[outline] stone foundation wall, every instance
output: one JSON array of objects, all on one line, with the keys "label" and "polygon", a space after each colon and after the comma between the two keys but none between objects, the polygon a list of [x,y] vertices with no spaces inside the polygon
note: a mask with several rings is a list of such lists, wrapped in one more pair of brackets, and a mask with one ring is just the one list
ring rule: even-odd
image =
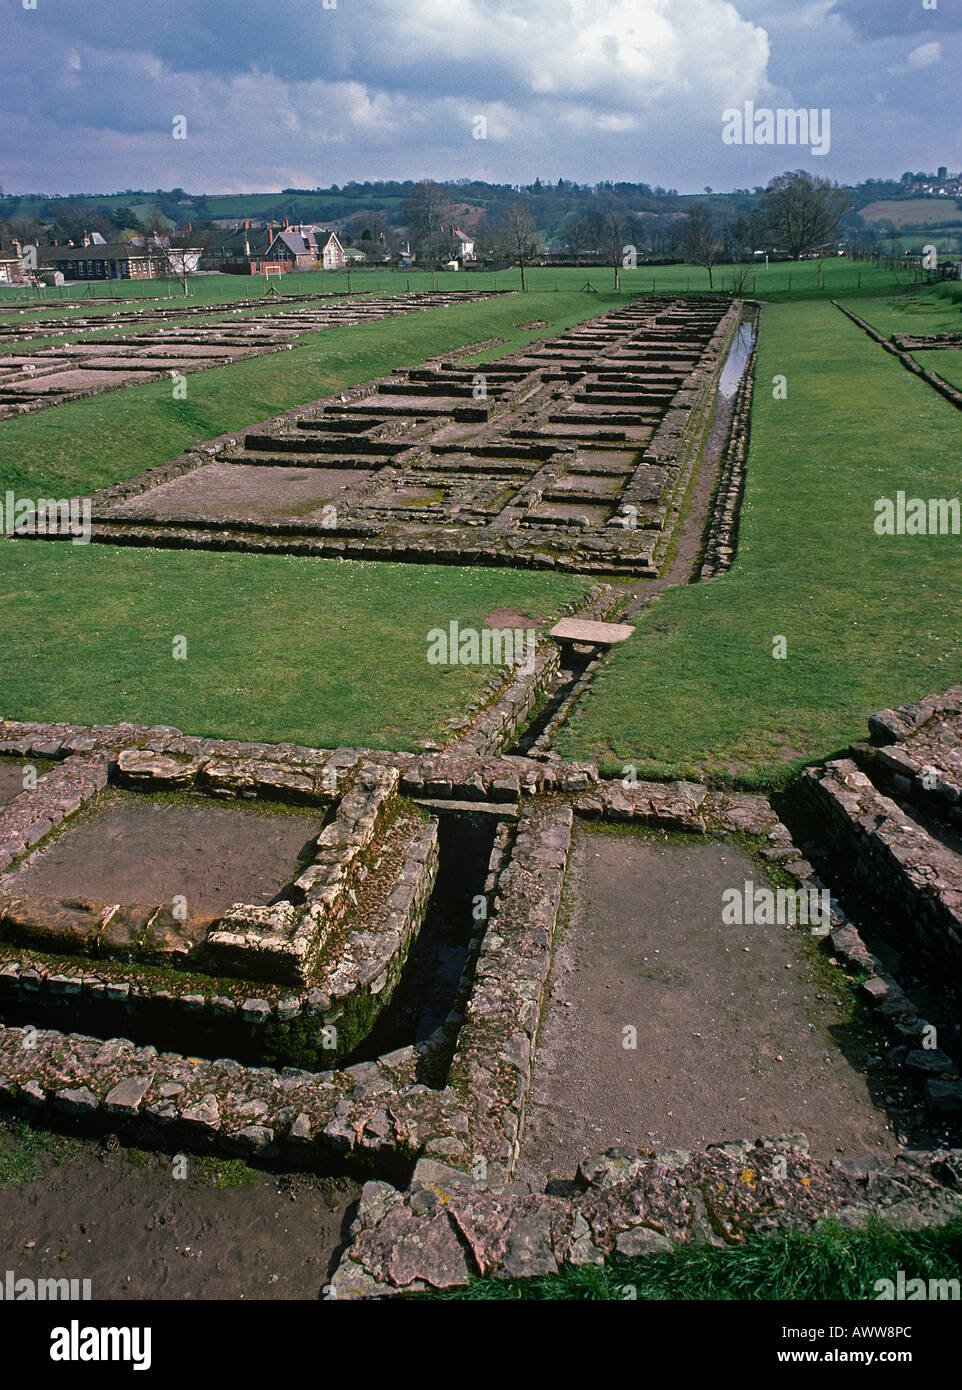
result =
[{"label": "stone foundation wall", "polygon": [[713,1145],[702,1151],[614,1149],[598,1155],[580,1165],[576,1192],[563,1196],[534,1191],[526,1184],[494,1185],[425,1158],[417,1164],[408,1190],[401,1192],[383,1182],[366,1183],[351,1231],[352,1239],[333,1277],[329,1297],[348,1300],[462,1286],[479,1277],[524,1278],[556,1274],[563,1266],[599,1265],[612,1255],[638,1256],[670,1250],[673,1245],[739,1246],[747,1235],[812,1228],[828,1216],[847,1229],[857,1229],[876,1216],[904,1229],[945,1222],[962,1212],[962,1150],[920,1152],[892,1159],[878,1156],[818,1163],[809,1156],[804,1135]]},{"label": "stone foundation wall", "polygon": [[956,407],[962,409],[962,392],[939,375],[924,368],[907,352],[903,351],[896,334],[888,340],[871,325],[835,300],[832,305],[837,308],[885,350],[895,356],[905,368],[925,382]]},{"label": "stone foundation wall", "polygon": [[151,1147],[181,1146],[202,1152],[216,1151],[314,1169],[362,1172],[376,1166],[401,1180],[434,1132],[445,1133],[457,1126],[458,1104],[450,1091],[435,1091],[415,1082],[418,1048],[407,1048],[373,1062],[331,1072],[246,1067],[228,1059],[207,1062],[138,1046],[122,1037],[108,1040],[36,1029],[0,1027],[0,1103],[5,1109],[73,1126],[90,1133],[113,1131]]},{"label": "stone foundation wall", "polygon": [[808,799],[820,819],[826,839],[868,901],[873,904],[888,924],[894,939],[910,950],[919,949],[936,965],[957,974],[962,962],[962,883],[957,856],[947,850],[918,824],[909,820],[896,803],[879,793],[865,774],[851,760],[840,760],[805,772],[802,784]]},{"label": "stone foundation wall", "polygon": [[[67,817],[92,800],[108,784],[108,759],[101,754],[89,757],[71,756],[69,752],[61,764],[37,779],[36,786],[20,793],[0,811],[0,872],[4,871],[16,860],[37,844]],[[32,756],[43,757],[48,755],[32,752]]]},{"label": "stone foundation wall", "polygon": [[202,947],[206,966],[217,973],[306,985],[312,980],[320,953],[342,916],[344,905],[375,832],[396,801],[399,773],[394,769],[363,763],[338,805],[334,818],[318,835],[312,862],[294,883],[295,902],[282,902],[266,907],[238,904],[222,917]]},{"label": "stone foundation wall", "polygon": [[526,807],[520,819],[511,858],[499,881],[494,913],[481,944],[475,982],[449,1076],[449,1084],[469,1101],[470,1127],[466,1141],[469,1155],[483,1159],[488,1171],[510,1175],[517,1160],[541,1014],[542,998],[550,969],[554,934],[566,867],[573,816],[569,806]]}]

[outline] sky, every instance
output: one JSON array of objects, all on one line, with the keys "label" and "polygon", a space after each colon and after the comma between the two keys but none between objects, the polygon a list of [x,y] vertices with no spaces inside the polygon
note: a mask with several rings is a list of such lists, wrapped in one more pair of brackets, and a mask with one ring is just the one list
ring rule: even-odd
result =
[{"label": "sky", "polygon": [[[322,186],[369,179],[478,178],[499,182],[630,180],[691,192],[757,186],[783,170],[803,167],[841,182],[900,175],[906,170],[961,169],[962,0],[272,0],[206,4],[193,0],[3,0],[0,18],[0,184],[4,193],[95,193],[180,186],[191,192],[224,193]],[[820,146],[744,142],[746,102],[756,111],[818,110]]]}]

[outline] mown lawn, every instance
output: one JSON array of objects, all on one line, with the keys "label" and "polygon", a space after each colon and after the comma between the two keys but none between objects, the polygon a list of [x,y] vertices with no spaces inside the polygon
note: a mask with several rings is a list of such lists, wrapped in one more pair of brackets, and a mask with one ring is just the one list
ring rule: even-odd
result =
[{"label": "mown lawn", "polygon": [[893,296],[848,303],[847,298],[841,301],[886,337],[897,333],[933,334],[962,331],[962,284],[950,282]]},{"label": "mown lawn", "polygon": [[[637,632],[602,666],[591,692],[560,733],[558,748],[567,757],[598,758],[610,772],[631,764],[651,775],[706,775],[750,784],[781,785],[804,763],[830,756],[865,734],[865,718],[875,710],[945,688],[962,678],[962,631],[957,614],[962,582],[962,536],[879,536],[874,530],[876,499],[905,492],[922,497],[958,497],[962,414],[909,373],[832,306],[814,304],[767,306],[762,315],[747,485],[736,563],[724,578],[670,590],[640,617]],[[771,384],[777,373],[788,377],[788,399],[774,400]],[[785,660],[772,656],[779,635],[788,642]]]},{"label": "mown lawn", "polygon": [[[186,300],[179,283],[166,281],[96,282],[48,289],[41,301],[35,289],[0,288],[0,305],[19,305],[26,315],[76,312],[94,314],[132,307],[109,302],[112,297],[148,302],[163,301],[164,307],[176,308],[178,302],[212,305],[263,297],[266,285],[264,278],[215,275],[192,278]],[[747,292],[766,298],[838,297],[843,294],[877,294],[914,284],[914,272],[908,269],[897,271],[836,256],[800,262],[772,262],[766,270],[763,260],[753,265]],[[371,267],[359,270],[289,274],[272,282],[283,295],[403,292],[409,290],[520,289],[520,271],[516,268],[468,273]],[[641,265],[633,269],[618,267],[622,291],[633,295],[650,292],[708,292],[709,277],[704,267],[687,265]],[[526,268],[525,277],[528,292],[579,292],[587,279],[603,293],[613,289],[614,271],[611,266],[565,267],[548,265]],[[713,270],[713,289],[730,288],[732,268],[721,264]]]},{"label": "mown lawn", "polygon": [[[292,741],[324,747],[355,744],[386,749],[414,749],[419,738],[437,738],[445,720],[462,711],[492,670],[483,667],[429,665],[427,632],[457,619],[462,627],[481,628],[488,613],[507,606],[547,621],[563,603],[587,591],[590,580],[538,572],[323,560],[295,557],[154,550],[40,541],[0,540],[0,713],[3,718],[171,724],[190,734],[271,741]],[[174,642],[186,637],[186,659],[174,659]]]},{"label": "mown lawn", "polygon": [[510,1280],[480,1279],[461,1289],[407,1296],[408,1300],[525,1301],[727,1300],[855,1301],[876,1300],[883,1289],[876,1289],[877,1280],[894,1281],[900,1268],[907,1279],[957,1280],[962,1266],[962,1218],[940,1226],[904,1232],[876,1219],[854,1232],[829,1221],[815,1230],[747,1237],[740,1245],[727,1247],[683,1246],[641,1258],[614,1257],[602,1266],[566,1266],[556,1275]]},{"label": "mown lawn", "polygon": [[[417,365],[428,356],[494,337],[504,340],[495,355],[515,350],[527,343],[623,303],[623,296],[554,292],[491,299],[308,335],[288,350],[188,375],[186,399],[174,399],[170,381],[137,385],[0,423],[0,491],[10,487],[25,497],[78,495],[144,471],[211,437],[258,423],[292,406],[309,402],[403,366]],[[549,330],[520,328],[536,319],[551,324]]]},{"label": "mown lawn", "polygon": [[945,348],[943,349],[921,350],[912,354],[916,361],[927,370],[938,374],[945,380],[962,390],[962,348]]}]

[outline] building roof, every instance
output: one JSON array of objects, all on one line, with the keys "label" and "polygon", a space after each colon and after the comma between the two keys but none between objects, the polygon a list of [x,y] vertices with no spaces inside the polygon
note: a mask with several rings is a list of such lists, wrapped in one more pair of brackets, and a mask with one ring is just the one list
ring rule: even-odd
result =
[{"label": "building roof", "polygon": [[211,239],[211,249],[234,250],[240,257],[244,255],[245,240],[252,256],[263,256],[274,238],[268,232],[266,228],[240,228],[229,231],[222,232]]},{"label": "building roof", "polygon": [[311,247],[301,234],[289,231],[281,231],[274,236],[271,246],[277,241],[281,241],[294,255],[311,254]]},{"label": "building roof", "polygon": [[43,263],[49,264],[79,260],[108,260],[143,259],[149,254],[145,248],[122,243],[105,243],[85,246],[57,246],[41,248],[40,258]]}]

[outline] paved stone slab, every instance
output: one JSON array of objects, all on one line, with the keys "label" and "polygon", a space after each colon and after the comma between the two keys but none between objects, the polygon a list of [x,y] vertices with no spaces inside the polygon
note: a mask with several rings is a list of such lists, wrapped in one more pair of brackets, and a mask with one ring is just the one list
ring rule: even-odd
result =
[{"label": "paved stone slab", "polygon": [[634,633],[635,627],[628,624],[589,621],[570,618],[562,620],[551,629],[550,635],[560,641],[571,642],[579,642],[605,646],[624,641]]}]

